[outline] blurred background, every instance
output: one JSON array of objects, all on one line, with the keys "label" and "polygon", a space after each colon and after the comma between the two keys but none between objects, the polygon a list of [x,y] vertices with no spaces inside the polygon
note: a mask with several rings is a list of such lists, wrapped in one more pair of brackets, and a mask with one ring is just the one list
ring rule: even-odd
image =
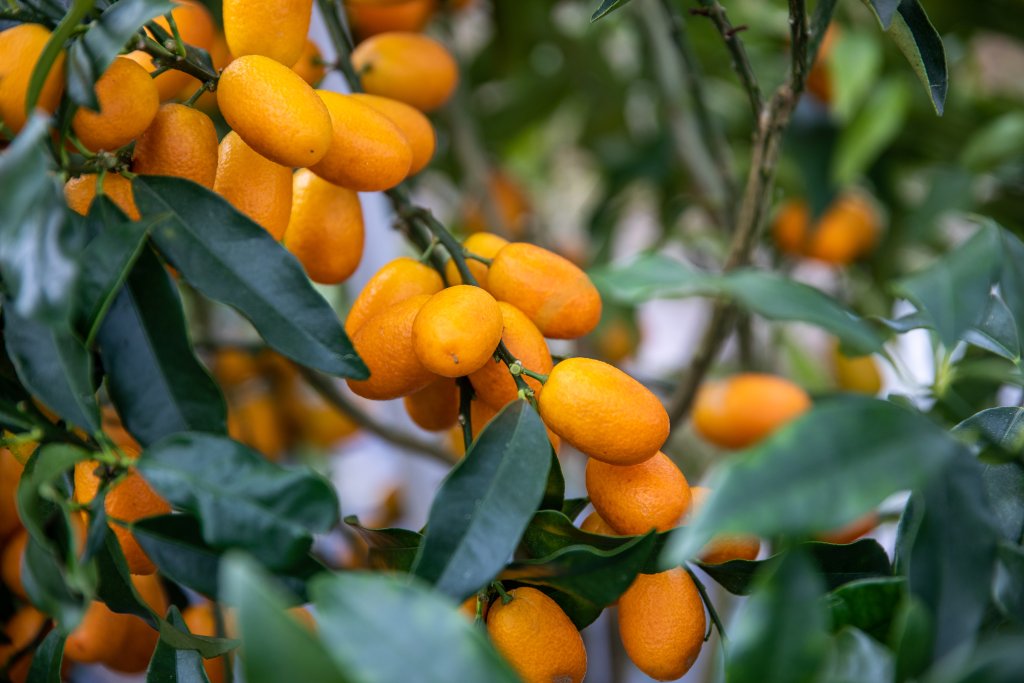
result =
[{"label": "blurred background", "polygon": [[[550,247],[590,270],[623,263],[654,249],[712,270],[722,262],[728,235],[714,216],[723,191],[703,156],[689,92],[660,0],[637,0],[600,22],[590,23],[599,0],[354,1],[346,3],[356,39],[387,29],[424,30],[451,46],[461,64],[462,82],[455,100],[433,117],[439,136],[438,153],[430,168],[413,181],[413,198],[462,236],[484,230]],[[755,265],[780,269],[831,294],[862,314],[894,318],[908,311],[885,284],[927,263],[971,232],[965,216],[979,211],[1019,231],[1024,201],[1024,4],[1016,0],[975,3],[929,0],[923,3],[945,44],[951,82],[943,116],[939,117],[913,71],[863,3],[840,2],[835,21],[786,139],[770,221],[787,201],[803,201],[814,221],[849,192],[865,198],[880,218],[881,236],[869,255],[842,265],[788,254],[774,242],[770,225],[755,255]],[[285,361],[250,350],[260,341],[248,324],[228,309],[201,305],[185,292],[197,340],[229,396],[232,434],[273,458],[306,462],[328,474],[337,485],[344,512],[367,526],[422,527],[434,493],[455,457],[452,434],[421,431],[408,417],[401,402],[370,403],[336,387],[358,412],[355,418],[328,405]],[[663,395],[671,389],[705,327],[710,302],[697,298],[619,306],[608,302],[601,326],[582,341],[552,344],[554,354],[592,356],[616,363]],[[809,326],[767,324],[752,320],[744,349],[731,339],[711,375],[749,368],[778,372],[819,395],[839,389],[833,340]],[[711,117],[730,143],[729,165],[743,178],[749,161],[752,117],[720,35],[706,18],[689,12],[697,3],[672,1],[700,66]],[[781,82],[788,66],[787,7],[783,1],[731,0],[727,6],[766,93]],[[888,356],[872,360],[881,380],[871,390],[928,405],[936,365],[926,331],[903,335]],[[372,274],[395,256],[415,254],[392,225],[389,202],[381,195],[362,195],[368,236],[361,266],[344,287],[322,289],[341,314]],[[592,683],[646,681],[624,657],[607,614],[585,631]],[[664,449],[695,485],[720,454],[685,428],[677,431]],[[339,567],[365,564],[365,549],[354,533],[320,539],[322,554]],[[958,379],[960,395],[1014,401],[993,371]],[[583,496],[584,457],[564,445],[560,454],[568,497]],[[715,642],[684,681],[709,681],[721,653]],[[897,499],[882,507],[883,524],[872,532],[891,551]],[[329,65],[337,58],[316,10],[311,35]],[[95,668],[76,670],[75,681],[126,680]],[[712,595],[724,617],[735,608],[737,599],[719,590]],[[952,402],[934,407],[952,420],[966,418]],[[329,72],[321,87],[344,92],[343,78]]]}]

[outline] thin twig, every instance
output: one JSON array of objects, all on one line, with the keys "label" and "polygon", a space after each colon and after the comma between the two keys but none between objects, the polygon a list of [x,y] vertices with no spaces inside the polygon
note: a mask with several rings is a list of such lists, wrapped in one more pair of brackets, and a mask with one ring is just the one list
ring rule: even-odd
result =
[{"label": "thin twig", "polygon": [[297,364],[297,368],[311,387],[328,403],[343,412],[361,427],[404,449],[422,453],[449,465],[453,462],[453,455],[433,444],[422,441],[412,436],[396,431],[393,427],[380,423],[362,411],[335,386],[331,379],[316,371]]},{"label": "thin twig", "polygon": [[738,34],[743,29],[734,27],[726,16],[726,11],[717,0],[700,0],[705,9],[694,13],[709,17],[722,36],[732,58],[732,66],[745,90],[755,119],[760,116],[763,106],[763,97],[751,64],[745,48]]}]

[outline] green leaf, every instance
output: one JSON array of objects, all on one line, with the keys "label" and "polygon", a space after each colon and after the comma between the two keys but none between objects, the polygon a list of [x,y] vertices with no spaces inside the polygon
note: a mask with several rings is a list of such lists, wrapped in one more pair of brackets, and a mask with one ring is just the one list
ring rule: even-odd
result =
[{"label": "green leaf", "polygon": [[52,499],[59,491],[63,475],[73,469],[76,463],[87,460],[92,456],[88,451],[73,446],[60,444],[48,444],[40,447],[29,459],[25,466],[17,491],[17,503],[18,515],[29,534],[43,544],[54,549],[59,549],[59,545],[54,545],[53,529],[48,526],[57,507]]},{"label": "green leaf", "polygon": [[821,401],[811,410],[752,449],[735,454],[712,473],[708,485],[713,491],[689,526],[675,532],[662,558],[667,567],[693,558],[714,535],[722,532],[750,533],[767,538],[780,534],[808,535],[837,528],[861,516],[893,493],[922,486],[957,454],[965,452],[959,442],[922,415],[876,399],[849,395]]},{"label": "green leaf", "polygon": [[551,462],[547,481],[542,501],[540,505],[541,509],[546,509],[561,510],[564,504],[565,484],[564,476],[561,468],[561,464],[553,447],[550,450],[550,456]]},{"label": "green leaf", "polygon": [[827,617],[819,598],[825,589],[810,560],[800,552],[789,552],[778,560],[774,569],[766,573],[730,628],[730,644],[725,675],[730,683],[813,683],[821,671],[827,654]]},{"label": "green leaf", "polygon": [[593,14],[591,18],[591,22],[595,22],[600,19],[629,3],[631,0],[603,0],[600,6]]},{"label": "green leaf", "polygon": [[356,354],[335,313],[324,299],[312,286],[299,262],[263,228],[237,211],[223,198],[202,186],[179,178],[140,175],[132,182],[136,201],[142,216],[168,215],[153,231],[153,238],[160,250],[189,283],[205,295],[234,307],[247,317],[270,346],[303,365],[337,376],[361,379],[368,377],[368,371]]},{"label": "green leaf", "polygon": [[360,535],[369,548],[368,556],[369,567],[376,570],[395,570],[405,572],[410,571],[423,538],[419,532],[397,528],[372,529],[362,526],[356,516],[347,516],[343,521]]},{"label": "green leaf", "polygon": [[918,78],[927,90],[936,113],[942,116],[948,87],[948,78],[946,58],[941,37],[932,24],[918,0],[901,0],[889,30],[896,44],[904,54]]},{"label": "green leaf", "polygon": [[203,539],[200,523],[194,516],[180,513],[151,517],[137,521],[133,527],[133,536],[162,574],[180,584],[211,598],[216,598],[218,594],[217,582],[220,559],[220,553],[206,544]]},{"label": "green leaf", "polygon": [[[344,674],[334,663],[326,647],[308,629],[286,614],[285,609],[294,602],[272,583],[253,561],[241,555],[229,554],[224,560],[221,570],[220,584],[225,587],[225,601],[236,609],[236,617],[241,639],[246,645],[239,653],[245,680],[249,683],[279,683],[283,681],[307,681],[319,683],[350,683],[358,679]],[[389,649],[388,657],[394,658],[394,652]]]},{"label": "green leaf", "polygon": [[950,657],[935,666],[924,683],[1018,683],[1024,666],[1024,651],[1020,646],[1020,632],[1008,634],[998,634],[978,646],[973,652],[965,653],[964,657]]},{"label": "green leaf", "polygon": [[69,8],[52,33],[37,60],[30,78],[25,101],[26,113],[32,112],[35,107],[45,82],[56,60],[64,48],[65,44],[74,34],[80,23],[92,10],[95,4],[95,0],[72,0]]},{"label": "green leaf", "polygon": [[[591,606],[595,614],[616,601],[645,567],[655,548],[656,535],[652,532],[643,536],[634,537],[617,548],[605,551],[582,545],[563,548],[543,558],[532,560],[522,560],[511,563],[499,576],[500,580],[553,588]],[[588,624],[576,624],[582,628]]]},{"label": "green leaf", "polygon": [[906,580],[902,577],[885,577],[859,580],[844,585],[828,594],[826,601],[831,617],[832,631],[839,631],[844,628],[853,627],[884,641],[890,632],[893,618],[906,593]]},{"label": "green leaf", "polygon": [[994,514],[996,526],[1002,538],[1012,543],[1019,543],[1024,536],[1024,467],[1019,463],[996,464],[984,464],[981,474],[987,501]]},{"label": "green leaf", "polygon": [[199,431],[226,434],[227,408],[218,386],[195,356],[189,339],[181,302],[164,268],[154,253],[146,251],[139,259],[101,326],[98,338],[99,348],[107,375],[108,391],[127,429],[145,446],[177,432]]},{"label": "green leaf", "polygon": [[560,512],[567,517],[571,521],[576,519],[590,503],[589,497],[564,499]]},{"label": "green leaf", "polygon": [[949,461],[941,473],[912,498],[914,523],[901,524],[897,546],[897,568],[908,577],[910,591],[929,609],[935,629],[932,653],[936,658],[973,639],[982,623],[988,603],[995,566],[997,539],[996,521],[986,502],[980,464],[967,454],[963,453]]},{"label": "green leaf", "polygon": [[806,322],[821,327],[837,336],[848,352],[860,354],[873,353],[881,348],[882,339],[868,323],[817,289],[768,272],[741,270],[718,276],[699,272],[687,264],[659,253],[642,257],[627,266],[600,270],[591,274],[595,282],[606,296],[621,303],[633,304],[657,298],[680,298],[694,296],[726,296],[745,308],[770,320]]},{"label": "green leaf", "polygon": [[62,679],[61,671],[66,637],[57,629],[53,629],[46,636],[32,655],[32,662],[30,666],[27,681],[34,683],[61,683]]},{"label": "green leaf", "polygon": [[319,634],[337,665],[354,681],[415,681],[425,683],[447,683],[451,681],[480,681],[511,682],[519,680],[489,642],[483,630],[475,627],[456,609],[456,605],[419,581],[385,575],[348,572],[323,575],[312,580],[310,591],[317,610]]},{"label": "green leaf", "polygon": [[997,118],[972,134],[961,152],[960,162],[977,173],[993,170],[1001,164],[1014,161],[1024,154],[1024,113],[1017,111],[1011,111]]},{"label": "green leaf", "polygon": [[963,340],[977,347],[988,351],[1019,365],[1021,360],[1021,347],[1019,334],[1013,314],[1005,303],[1000,297],[993,295],[989,298],[988,304],[979,321],[974,328],[967,330]]},{"label": "green leaf", "polygon": [[837,119],[844,123],[850,121],[857,111],[863,109],[863,105],[878,82],[883,59],[881,44],[876,35],[844,25],[843,31],[836,40],[826,63],[833,86],[833,94],[831,109]]},{"label": "green leaf", "polygon": [[999,275],[999,288],[1000,296],[1011,312],[1016,323],[1018,340],[1024,338],[1024,243],[1017,236],[1002,228],[993,221],[985,219],[986,224],[998,229],[1000,237],[1000,250],[1003,255],[1001,271]]},{"label": "green leaf", "polygon": [[929,613],[923,603],[908,593],[894,616],[892,629],[888,641],[890,648],[896,655],[896,681],[905,681],[915,677],[925,670],[931,660],[932,625]]},{"label": "green leaf", "polygon": [[821,683],[859,683],[892,681],[895,668],[892,653],[878,642],[858,629],[848,627],[839,632],[833,640],[828,662]]},{"label": "green leaf", "polygon": [[144,249],[148,232],[157,219],[148,219],[138,222],[128,221],[107,195],[100,195],[94,200],[89,211],[88,221],[96,234],[84,250],[81,260],[82,267],[76,285],[75,322],[87,341],[87,347],[99,331],[99,326],[137,259]]},{"label": "green leaf", "polygon": [[98,109],[94,91],[94,84],[144,23],[155,17],[170,11],[174,6],[171,0],[121,0],[105,9],[98,19],[90,23],[88,29],[82,37],[71,44],[66,62],[67,78],[67,93],[70,99],[77,104]]},{"label": "green leaf", "polygon": [[4,307],[21,317],[56,324],[66,321],[78,268],[77,253],[83,245],[70,220],[59,180],[53,172],[53,162],[45,147],[48,141],[49,131],[46,117],[34,113],[21,132],[0,156],[0,273],[11,305]]},{"label": "green leaf", "polygon": [[998,560],[993,587],[993,595],[994,603],[1005,616],[1014,620],[1019,624],[1024,624],[1024,549],[1019,545],[1013,545],[1004,542],[999,544],[998,553]]},{"label": "green leaf", "polygon": [[304,558],[312,543],[312,534],[328,532],[337,522],[339,504],[333,487],[321,476],[309,469],[287,469],[266,460],[262,455],[228,438],[198,433],[181,433],[166,438],[144,451],[137,462],[138,470],[153,488],[177,508],[195,514],[201,521],[204,540],[215,548],[237,547],[247,549],[271,569],[286,569]]},{"label": "green leaf", "polygon": [[896,283],[895,291],[908,298],[933,321],[936,330],[945,346],[951,350],[979,320],[981,312],[986,311],[992,287],[998,277],[1002,256],[998,230],[994,224],[986,223],[968,240],[939,259],[930,266]]},{"label": "green leaf", "polygon": [[1024,449],[1024,408],[1016,407],[998,407],[983,410],[960,423],[954,428],[954,432],[963,432],[978,441],[979,451],[991,459],[1006,460],[1020,458]]},{"label": "green leaf", "polygon": [[484,586],[501,571],[543,498],[551,462],[551,449],[543,423],[535,410],[525,400],[510,403],[486,426],[465,456],[446,478],[432,504],[422,545],[412,568],[414,574],[434,584],[437,590],[458,600],[464,599]]},{"label": "green leaf", "polygon": [[63,634],[68,634],[76,628],[83,618],[88,606],[88,601],[84,595],[69,588],[69,578],[62,561],[56,556],[51,548],[44,545],[34,537],[30,536],[23,556],[21,569],[22,584],[30,602],[43,612],[52,616],[57,621],[56,628]]},{"label": "green leaf", "polygon": [[[839,545],[817,542],[804,543],[799,545],[815,562],[829,589],[835,589],[847,583],[870,578],[887,577],[891,574],[889,558],[884,549],[874,539],[862,539],[851,544]],[[749,595],[758,575],[778,560],[778,554],[763,560],[733,560],[719,564],[697,563],[702,570],[729,592],[738,595]]]},{"label": "green leaf", "polygon": [[907,87],[901,78],[888,78],[878,83],[874,83],[871,91],[859,112],[841,132],[831,170],[831,175],[835,184],[839,186],[847,186],[860,177],[893,141],[903,128],[909,111],[910,97]]},{"label": "green leaf", "polygon": [[[157,644],[146,673],[146,683],[209,683],[203,664],[203,660],[199,653],[193,650],[181,650],[174,647],[161,637]],[[190,633],[177,607],[172,605],[166,619],[170,624],[186,633]]]},{"label": "green leaf", "polygon": [[885,30],[889,29],[901,0],[863,0],[866,5],[873,11],[881,26]]}]

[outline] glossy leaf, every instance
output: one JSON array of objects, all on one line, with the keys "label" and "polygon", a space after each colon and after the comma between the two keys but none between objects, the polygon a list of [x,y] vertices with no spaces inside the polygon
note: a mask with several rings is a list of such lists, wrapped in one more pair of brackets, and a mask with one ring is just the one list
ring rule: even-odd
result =
[{"label": "glossy leaf", "polygon": [[735,454],[712,473],[708,486],[713,491],[689,526],[674,533],[662,559],[668,567],[690,559],[718,532],[750,533],[767,538],[780,534],[807,535],[840,527],[872,509],[892,493],[922,486],[964,448],[941,428],[919,414],[884,401],[863,397],[846,396],[823,401],[752,449]]},{"label": "glossy leaf", "polygon": [[164,439],[143,452],[137,463],[138,469],[153,488],[177,508],[198,515],[204,540],[215,548],[246,548],[271,569],[284,569],[300,561],[309,549],[313,533],[327,532],[338,520],[338,501],[333,487],[321,476],[305,468],[288,469],[267,461],[262,455],[228,438],[198,433],[181,433]]},{"label": "glossy leaf", "polygon": [[163,575],[210,598],[215,598],[218,594],[217,583],[220,553],[207,545],[203,539],[199,520],[188,514],[170,514],[138,520],[133,527],[133,534],[139,544]]},{"label": "glossy leaf", "polygon": [[[182,683],[209,683],[203,664],[203,660],[199,653],[193,650],[182,650],[174,648],[162,638],[158,642],[146,673],[146,683],[163,683],[167,682]],[[172,605],[166,620],[176,628],[188,633],[188,629],[177,607]]]},{"label": "glossy leaf", "polygon": [[839,632],[834,639],[825,672],[820,683],[856,683],[893,681],[895,666],[892,654],[877,641],[858,629],[848,627]]},{"label": "glossy leaf", "polygon": [[604,551],[585,546],[570,546],[557,551],[546,557],[533,560],[522,560],[511,563],[500,575],[500,579],[538,586],[545,586],[556,589],[592,606],[597,612],[616,601],[645,567],[654,550],[656,537],[653,532],[646,535],[635,537],[615,549]]},{"label": "glossy leaf", "polygon": [[1024,536],[1024,467],[1019,463],[984,464],[981,475],[988,504],[993,513],[996,526],[1003,539],[1012,543],[1019,543]]},{"label": "glossy leaf", "polygon": [[791,551],[778,560],[775,567],[758,581],[758,586],[729,630],[730,642],[725,674],[730,683],[813,683],[822,670],[827,652],[827,617],[820,599],[824,587],[810,560],[801,553]]},{"label": "glossy leaf", "polygon": [[999,297],[992,295],[989,299],[988,304],[980,319],[974,328],[968,330],[964,336],[965,341],[977,347],[988,351],[1019,365],[1021,360],[1021,350],[1020,337],[1014,317],[1005,302]]},{"label": "glossy leaf", "polygon": [[541,509],[552,509],[559,510],[563,507],[565,491],[565,482],[560,462],[554,448],[550,448],[550,458],[551,462],[547,481],[543,497],[540,505]]},{"label": "glossy leaf", "polygon": [[356,516],[348,516],[343,521],[359,534],[368,547],[368,559],[370,568],[378,570],[395,570],[407,572],[411,569],[423,537],[420,533],[409,530],[397,528],[373,529],[362,526]]},{"label": "glossy leaf", "polygon": [[32,662],[30,666],[27,680],[33,683],[61,683],[62,679],[61,672],[66,636],[57,629],[53,629],[47,634],[38,647],[32,654]]},{"label": "glossy leaf", "polygon": [[245,679],[249,683],[279,683],[283,681],[315,681],[319,683],[347,683],[358,679],[343,674],[332,660],[327,648],[305,627],[286,615],[285,610],[293,602],[249,559],[240,555],[230,554],[225,558],[221,570],[220,584],[225,587],[225,601],[235,609],[240,638],[246,645],[239,654]]},{"label": "glossy leaf", "polygon": [[964,433],[978,440],[980,446],[989,446],[980,449],[982,453],[1001,460],[1019,458],[1024,452],[1024,408],[1005,406],[983,410],[957,425],[955,431]]},{"label": "glossy leaf", "polygon": [[25,100],[26,111],[32,111],[36,105],[44,84],[56,61],[68,40],[74,35],[80,23],[93,10],[96,0],[71,0],[68,6],[68,11],[60,19],[47,41],[33,68],[29,82]]},{"label": "glossy leaf", "polygon": [[1003,542],[999,545],[998,554],[998,561],[993,588],[993,596],[995,604],[1004,615],[1020,624],[1024,624],[1024,549],[1019,545],[1015,545]]},{"label": "glossy leaf", "polygon": [[468,597],[496,576],[507,562],[544,495],[551,459],[551,449],[544,426],[537,412],[525,401],[513,401],[489,422],[465,456],[446,478],[432,504],[425,536],[412,570],[414,574],[434,584],[437,590],[458,600]]},{"label": "glossy leaf", "polygon": [[83,246],[81,238],[73,229],[64,200],[59,179],[53,174],[52,161],[45,148],[49,133],[46,117],[34,114],[9,147],[0,154],[0,276],[4,282],[9,303],[5,308],[23,318],[54,324],[63,323],[67,318],[75,280],[78,272],[77,252]]},{"label": "glossy leaf", "polygon": [[888,30],[900,4],[901,0],[864,0],[865,4],[874,12],[883,29]]},{"label": "glossy leaf", "polygon": [[80,39],[73,42],[68,54],[66,63],[67,79],[67,95],[77,104],[97,109],[94,84],[123,49],[125,45],[144,23],[153,18],[170,11],[174,6],[171,0],[122,0],[107,7],[96,21],[90,23],[88,29]]},{"label": "glossy leaf", "polygon": [[561,507],[561,512],[571,521],[576,519],[590,503],[588,496],[582,498],[565,499]]},{"label": "glossy leaf", "polygon": [[[891,573],[889,558],[884,549],[874,539],[862,539],[851,544],[839,545],[817,542],[798,545],[815,561],[828,589],[834,589],[850,582],[879,577],[888,577]],[[697,563],[702,570],[729,592],[738,595],[749,595],[758,575],[779,559],[777,555],[761,560],[733,560],[719,564]]]},{"label": "glossy leaf", "polygon": [[481,681],[510,682],[518,680],[490,643],[485,634],[457,611],[455,604],[421,582],[386,575],[347,572],[321,575],[312,581],[310,590],[318,615],[318,632],[330,655],[342,671],[355,681],[418,681],[424,683],[446,683],[450,681]]},{"label": "glossy leaf", "polygon": [[145,446],[177,432],[199,431],[226,434],[227,408],[220,390],[205,368],[195,357],[188,334],[180,299],[162,265],[153,252],[147,251],[139,259],[103,322],[98,336],[99,348],[107,375],[108,391],[127,429]]},{"label": "glossy leaf", "polygon": [[627,4],[631,1],[629,0],[602,0],[602,2],[598,9],[594,12],[591,18],[591,22],[595,22]]},{"label": "glossy leaf", "polygon": [[92,357],[78,339],[64,326],[52,327],[38,321],[22,317],[11,308],[4,313],[4,335],[7,351],[23,384],[46,405],[67,421],[92,433],[100,428],[99,410],[93,385],[93,368]]},{"label": "glossy leaf", "polygon": [[25,466],[17,491],[17,503],[18,515],[28,533],[42,544],[57,548],[49,523],[57,507],[50,497],[54,491],[59,491],[63,475],[73,469],[76,463],[90,459],[90,453],[83,449],[69,445],[57,444],[49,444],[40,447],[29,459]]},{"label": "glossy leaf", "polygon": [[70,582],[62,562],[52,549],[30,535],[22,561],[21,572],[22,585],[31,603],[45,613],[53,616],[56,621],[56,629],[66,635],[73,631],[81,621],[88,606],[86,597],[70,588]]},{"label": "glossy leaf", "polygon": [[205,295],[235,308],[247,317],[268,344],[295,361],[333,375],[361,379],[368,377],[368,371],[356,354],[334,311],[310,283],[301,265],[266,230],[234,209],[226,200],[207,189],[184,179],[158,176],[139,176],[133,182],[136,202],[143,216],[168,215],[153,231],[153,238],[160,250],[189,283]]},{"label": "glossy leaf", "polygon": [[982,622],[989,599],[996,558],[996,521],[986,502],[980,465],[968,455],[961,454],[949,462],[940,475],[934,478],[913,501],[915,519],[901,526],[897,550],[897,564],[908,578],[910,591],[930,610],[935,629],[932,653],[937,657],[972,639]]},{"label": "glossy leaf", "polygon": [[893,19],[890,29],[893,39],[905,56],[924,87],[928,92],[935,111],[939,116],[943,114],[948,85],[948,76],[945,52],[941,37],[932,24],[918,0],[902,0]]},{"label": "glossy leaf", "polygon": [[826,602],[829,609],[833,632],[848,627],[853,627],[884,641],[890,632],[892,620],[906,592],[906,580],[901,577],[886,577],[859,580],[843,585],[827,595]]},{"label": "glossy leaf", "polygon": [[945,255],[928,267],[898,282],[895,290],[908,298],[931,319],[943,343],[950,349],[979,321],[981,314],[987,307],[991,289],[997,278],[1002,260],[998,230],[992,225],[983,225],[968,241]]}]

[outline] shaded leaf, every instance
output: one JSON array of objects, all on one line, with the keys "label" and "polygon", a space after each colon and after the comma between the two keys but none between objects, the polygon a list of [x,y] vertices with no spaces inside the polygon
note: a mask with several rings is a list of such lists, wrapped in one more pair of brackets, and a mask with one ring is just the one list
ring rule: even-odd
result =
[{"label": "shaded leaf", "polygon": [[348,516],[343,520],[346,524],[354,529],[369,547],[369,566],[374,569],[381,570],[389,569],[407,572],[411,569],[423,537],[420,533],[409,530],[397,528],[373,529],[362,526],[356,516]]},{"label": "shaded leaf", "polygon": [[888,78],[874,84],[859,112],[841,132],[831,170],[831,174],[836,185],[847,186],[853,182],[867,170],[893,141],[903,128],[909,111],[910,97],[907,87],[901,78]]},{"label": "shaded leaf", "polygon": [[218,591],[217,581],[220,558],[220,552],[208,546],[203,539],[199,521],[190,514],[169,514],[138,520],[133,527],[133,535],[139,544],[163,575],[210,598],[216,598]]},{"label": "shaded leaf", "polygon": [[313,580],[310,589],[318,615],[318,631],[330,655],[341,669],[355,681],[421,681],[425,683],[447,683],[451,681],[518,681],[517,677],[493,648],[482,629],[477,628],[456,610],[456,605],[421,582],[386,575],[348,572],[336,574],[325,574]]},{"label": "shaded leaf", "polygon": [[981,476],[989,506],[994,515],[995,523],[1003,539],[1012,543],[1019,543],[1024,536],[1024,468],[1019,462],[994,465],[983,465]]},{"label": "shaded leaf", "polygon": [[446,478],[432,504],[425,535],[412,570],[414,574],[433,583],[439,591],[458,600],[468,597],[495,577],[507,562],[543,497],[551,461],[551,449],[544,426],[537,412],[524,400],[511,403],[489,422],[465,456]]},{"label": "shaded leaf", "polygon": [[312,286],[299,262],[263,228],[234,209],[226,200],[204,187],[180,178],[140,175],[132,182],[136,201],[142,216],[168,215],[154,230],[153,239],[161,251],[190,284],[205,295],[235,308],[248,318],[267,343],[286,356],[302,364],[336,376],[365,379],[369,372],[356,354],[335,313],[324,299]]},{"label": "shaded leaf", "polygon": [[589,504],[591,500],[587,497],[564,500],[561,509],[562,514],[566,516],[571,521],[575,520]]},{"label": "shaded leaf", "polygon": [[47,41],[35,64],[30,78],[25,100],[26,112],[34,109],[46,80],[58,57],[63,50],[66,43],[73,36],[82,20],[93,10],[96,0],[72,0],[69,4],[67,13],[62,17]]},{"label": "shaded leaf", "polygon": [[895,668],[892,653],[878,642],[857,628],[847,627],[840,631],[834,639],[825,672],[820,683],[856,683],[892,681]]},{"label": "shaded leaf", "polygon": [[991,352],[1016,364],[1020,364],[1021,356],[1021,349],[1019,335],[1013,315],[1003,300],[999,297],[992,295],[989,299],[988,304],[977,325],[965,333],[964,341],[983,349]]},{"label": "shaded leaf", "polygon": [[884,642],[891,630],[892,620],[906,593],[906,580],[902,577],[887,577],[858,580],[837,588],[827,595],[826,602],[829,609],[833,631],[839,631],[849,626],[869,634]]},{"label": "shaded leaf", "polygon": [[1024,624],[1024,549],[1019,545],[1013,545],[1004,542],[999,544],[998,553],[998,560],[993,588],[993,596],[995,604],[1004,615],[1014,620],[1019,624]]},{"label": "shaded leaf", "polygon": [[[979,450],[984,454],[1002,460],[1019,458],[1024,450],[1024,408],[1007,406],[982,410],[956,426],[953,432],[963,432],[979,441]],[[990,448],[982,448],[987,444]]]},{"label": "shaded leaf", "polygon": [[[146,683],[209,683],[203,664],[203,660],[199,653],[193,650],[178,650],[161,638],[157,644],[146,673]],[[177,607],[172,605],[166,620],[176,628],[188,634],[189,631]]]},{"label": "shaded leaf", "polygon": [[61,671],[66,637],[59,630],[55,629],[49,632],[32,655],[32,662],[30,666],[27,680],[33,683],[62,683]]},{"label": "shaded leaf", "polygon": [[936,113],[942,116],[948,87],[947,65],[944,48],[941,37],[932,24],[918,0],[902,0],[889,28],[895,42],[907,59],[918,78],[927,90]]}]

